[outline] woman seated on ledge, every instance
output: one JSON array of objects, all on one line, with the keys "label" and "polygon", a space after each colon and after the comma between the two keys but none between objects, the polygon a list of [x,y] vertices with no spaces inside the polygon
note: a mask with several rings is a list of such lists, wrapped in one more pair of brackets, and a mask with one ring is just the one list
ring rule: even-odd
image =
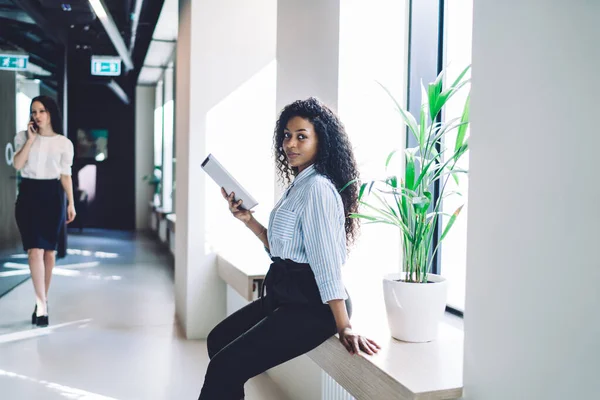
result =
[{"label": "woman seated on ledge", "polygon": [[257,236],[269,252],[273,262],[265,278],[266,295],[241,309],[218,324],[210,333],[207,340],[210,361],[199,400],[239,400],[244,398],[244,385],[247,380],[271,368],[312,350],[337,332],[340,341],[350,353],[355,354],[361,350],[368,354],[375,354],[380,348],[375,342],[353,332],[350,324],[351,302],[342,281],[341,266],[345,263],[347,251],[358,233],[358,220],[348,217],[358,209],[358,183],[351,185],[339,193],[346,183],[358,177],[356,163],[348,137],[338,117],[327,107],[313,97],[303,101],[297,101],[284,108],[276,125],[274,139],[274,154],[279,176],[289,186],[271,213],[267,230],[253,217],[252,212],[244,209],[242,201],[234,202],[235,193],[227,194],[223,188],[222,193],[229,203],[230,211]]}]

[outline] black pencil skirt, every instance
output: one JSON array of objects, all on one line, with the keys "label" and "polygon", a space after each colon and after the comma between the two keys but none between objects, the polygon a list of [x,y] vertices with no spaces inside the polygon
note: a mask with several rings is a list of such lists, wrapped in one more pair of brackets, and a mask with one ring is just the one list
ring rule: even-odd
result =
[{"label": "black pencil skirt", "polygon": [[15,211],[16,221],[21,235],[24,251],[34,248],[49,250],[57,250],[60,230],[65,225],[66,213],[65,193],[59,179],[43,180],[23,178],[19,186],[19,192],[16,203]]}]

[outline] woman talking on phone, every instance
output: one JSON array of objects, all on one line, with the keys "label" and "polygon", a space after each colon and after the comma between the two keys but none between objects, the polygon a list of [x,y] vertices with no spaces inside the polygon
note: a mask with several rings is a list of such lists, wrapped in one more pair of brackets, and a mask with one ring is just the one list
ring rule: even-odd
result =
[{"label": "woman talking on phone", "polygon": [[210,361],[199,400],[239,400],[244,398],[244,385],[247,380],[273,367],[314,349],[337,332],[340,342],[352,355],[362,351],[368,354],[376,353],[379,347],[375,342],[354,332],[350,323],[351,303],[342,281],[341,268],[346,260],[347,251],[358,233],[358,220],[350,218],[350,214],[357,211],[358,201],[357,182],[342,190],[347,183],[359,177],[352,149],[343,125],[332,111],[316,99],[311,98],[285,106],[277,122],[274,137],[274,156],[279,177],[289,186],[271,213],[267,229],[260,224],[240,201],[234,201],[235,193],[222,193],[228,202],[230,211],[252,231],[269,252],[272,262],[265,279],[266,295],[236,312],[217,325],[208,335],[207,344]]},{"label": "woman talking on phone", "polygon": [[[15,146],[14,167],[21,172],[21,181],[15,209],[16,220],[21,236],[24,250],[28,253],[28,261],[36,299],[32,320],[32,324],[46,327],[49,323],[47,301],[48,291],[55,262],[55,255],[61,226],[74,220],[76,213],[74,206],[71,172],[74,152],[72,142],[62,134],[62,120],[57,105],[49,96],[38,96],[32,100],[30,108],[30,121],[26,131],[18,132],[15,138]],[[65,192],[68,202],[68,206],[65,211]]]}]

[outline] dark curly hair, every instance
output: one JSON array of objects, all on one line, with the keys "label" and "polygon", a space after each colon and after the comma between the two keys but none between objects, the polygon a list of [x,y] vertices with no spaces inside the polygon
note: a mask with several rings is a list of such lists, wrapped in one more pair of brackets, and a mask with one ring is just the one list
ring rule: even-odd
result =
[{"label": "dark curly hair", "polygon": [[282,183],[289,185],[294,177],[298,174],[298,169],[289,165],[283,146],[284,131],[289,120],[295,117],[300,117],[311,122],[318,138],[317,158],[314,165],[317,172],[329,179],[339,191],[350,181],[356,180],[356,182],[348,186],[340,193],[344,206],[346,239],[347,249],[351,247],[358,235],[359,227],[359,219],[349,217],[351,213],[356,213],[358,209],[359,172],[348,136],[343,125],[335,113],[317,99],[312,97],[305,100],[298,100],[284,107],[276,124],[274,135],[273,150],[279,178]]}]

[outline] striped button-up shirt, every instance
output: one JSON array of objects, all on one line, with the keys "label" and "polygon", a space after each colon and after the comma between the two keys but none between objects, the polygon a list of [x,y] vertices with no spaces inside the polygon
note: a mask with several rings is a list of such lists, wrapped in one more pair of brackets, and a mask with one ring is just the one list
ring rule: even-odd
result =
[{"label": "striped button-up shirt", "polygon": [[346,262],[346,246],[344,209],[341,197],[331,181],[318,173],[312,165],[301,172],[284,194],[271,213],[268,228],[268,239],[271,256],[294,261],[300,263],[308,263],[313,270],[323,303],[336,299],[346,299],[347,297],[341,274],[341,266]]}]

